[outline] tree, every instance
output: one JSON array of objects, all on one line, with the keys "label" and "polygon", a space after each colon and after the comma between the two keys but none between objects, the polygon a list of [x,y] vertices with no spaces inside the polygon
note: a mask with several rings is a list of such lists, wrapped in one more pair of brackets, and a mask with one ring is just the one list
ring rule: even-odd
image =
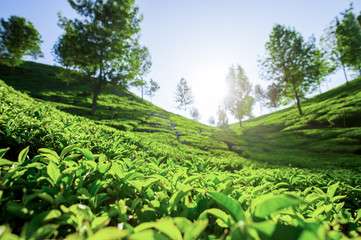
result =
[{"label": "tree", "polygon": [[228,126],[228,119],[225,106],[219,106],[218,108],[217,115],[218,118],[217,127],[224,129],[222,128],[227,128]]},{"label": "tree", "polygon": [[255,93],[255,100],[260,103],[260,108],[261,114],[262,116],[262,106],[263,106],[266,99],[267,99],[266,94],[265,92],[259,84],[258,83],[255,87],[254,91]]},{"label": "tree", "polygon": [[279,86],[274,83],[273,83],[267,87],[266,95],[266,99],[268,99],[267,105],[276,109],[280,104],[280,100],[281,90]]},{"label": "tree", "polygon": [[23,63],[22,57],[27,55],[32,57],[36,59],[43,56],[40,48],[40,44],[42,43],[41,37],[39,33],[35,28],[31,22],[22,17],[12,16],[6,21],[1,17],[0,36],[0,60],[5,64],[11,67],[11,72],[17,66]]},{"label": "tree", "polygon": [[201,117],[199,112],[197,108],[194,107],[190,109],[190,114],[191,118],[195,121],[199,121]]},{"label": "tree", "polygon": [[152,97],[156,96],[155,95],[155,92],[159,90],[160,88],[159,84],[155,81],[152,79],[151,78],[149,84],[147,84],[145,88],[146,88],[146,92],[145,92],[147,96],[149,96],[151,99],[152,102]]},{"label": "tree", "polygon": [[215,119],[212,115],[208,120],[208,122],[211,126],[215,125]]},{"label": "tree", "polygon": [[[140,30],[139,24],[142,18],[138,13],[138,8],[134,6],[134,0],[68,0],[72,8],[79,13],[82,17],[81,19],[70,20],[60,16],[59,24],[65,31],[64,35],[59,38],[58,45],[60,46],[65,45],[75,57],[68,62],[63,58],[69,54],[56,55],[66,62],[74,66],[81,71],[88,75],[93,88],[93,99],[91,109],[91,114],[95,113],[98,96],[103,88],[108,84],[126,86],[131,81],[136,81],[142,78],[140,75],[144,73],[143,69],[150,64],[149,54],[147,49],[139,44],[139,38],[138,33]],[[72,39],[72,44],[68,45],[68,39]]]},{"label": "tree", "polygon": [[140,79],[138,80],[133,82],[132,85],[133,86],[137,87],[139,89],[140,87],[141,93],[142,102],[143,100],[144,88],[146,88],[147,82],[142,79]]},{"label": "tree", "polygon": [[175,94],[174,92],[175,96],[174,100],[178,103],[177,109],[184,109],[185,113],[185,117],[186,116],[186,112],[187,106],[193,104],[194,102],[194,97],[190,86],[188,86],[187,81],[183,78],[181,78],[180,82],[177,84]]},{"label": "tree", "polygon": [[331,22],[330,26],[328,27],[324,30],[324,34],[322,35],[320,40],[320,44],[327,60],[328,60],[329,72],[330,73],[332,73],[342,68],[344,75],[347,86],[348,84],[348,80],[346,70],[346,65],[343,61],[344,57],[343,56],[345,52],[345,51],[342,46],[337,44],[337,38],[335,33],[336,29],[336,24],[335,22]]},{"label": "tree", "polygon": [[232,66],[229,70],[228,76],[227,76],[226,80],[228,87],[228,94],[226,100],[226,107],[239,121],[241,127],[242,125],[242,119],[246,116],[251,116],[252,107],[254,103],[254,98],[250,94],[252,89],[252,85],[250,84],[246,75],[242,67],[238,65],[236,68]]},{"label": "tree", "polygon": [[134,66],[139,68],[138,74],[136,75],[135,79],[131,84],[131,85],[136,87],[141,88],[142,99],[143,101],[143,96],[144,88],[148,87],[147,86],[147,82],[144,80],[145,74],[146,76],[149,72],[152,64],[151,63],[151,58],[149,53],[147,49],[145,50],[147,51],[139,52],[139,54],[137,57],[138,60],[137,63],[138,66]]},{"label": "tree", "polygon": [[341,22],[336,17],[336,28],[335,33],[337,40],[337,47],[343,51],[343,53],[341,56],[341,61],[351,69],[358,72],[361,77],[361,27],[358,23],[356,17],[352,11],[353,9],[352,4],[345,12],[341,13],[343,17]]},{"label": "tree", "polygon": [[317,57],[318,52],[315,45],[315,38],[311,37],[307,42],[303,39],[302,35],[293,29],[277,24],[274,27],[269,40],[266,44],[266,57],[260,61],[260,65],[263,71],[261,77],[275,82],[277,86],[281,87],[280,98],[284,100],[284,104],[292,100],[296,100],[299,115],[303,115],[301,107],[301,102],[305,97],[306,94],[315,90],[320,79],[324,77],[319,70],[321,62]]},{"label": "tree", "polygon": [[71,80],[71,74],[72,70],[75,70],[76,65],[77,53],[73,45],[77,40],[76,32],[72,32],[72,22],[68,21],[60,16],[59,12],[59,19],[60,21],[58,25],[64,28],[67,34],[61,35],[53,47],[52,53],[56,62],[61,65],[65,67],[65,69],[61,68],[58,74],[57,73],[57,77],[65,81],[68,87]]}]

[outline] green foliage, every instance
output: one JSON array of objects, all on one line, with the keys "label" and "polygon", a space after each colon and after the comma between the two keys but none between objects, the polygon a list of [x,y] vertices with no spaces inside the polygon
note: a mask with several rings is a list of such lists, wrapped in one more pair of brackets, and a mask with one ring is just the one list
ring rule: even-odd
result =
[{"label": "green foliage", "polygon": [[226,80],[227,80],[228,90],[229,92],[225,101],[226,107],[239,121],[242,126],[242,119],[246,116],[251,116],[252,108],[254,102],[254,98],[250,95],[252,88],[252,86],[248,80],[243,68],[239,64],[236,68],[232,66],[229,70],[229,73]]},{"label": "green foliage", "polygon": [[320,52],[316,50],[315,42],[315,38],[311,37],[306,43],[301,34],[290,28],[277,24],[274,27],[269,40],[266,44],[266,57],[259,62],[263,72],[262,78],[274,81],[281,90],[280,95],[287,103],[291,100],[296,100],[299,113],[302,116],[301,104],[301,100],[304,99],[306,94],[315,90],[315,87],[324,76],[325,72],[321,71],[323,62],[320,56]]},{"label": "green foliage", "polygon": [[260,117],[246,121],[241,129],[233,124],[221,138],[226,139],[232,143],[232,150],[239,153],[242,157],[272,164],[278,164],[286,166],[290,165],[298,167],[317,168],[352,168],[360,166],[360,141],[361,137],[360,133],[360,97],[360,80],[359,78],[349,82],[349,86],[344,85],[319,95],[303,102],[304,116],[298,117],[297,110],[294,106],[289,108]]},{"label": "green foliage", "polygon": [[155,96],[155,92],[157,92],[160,88],[159,84],[155,81],[152,79],[151,78],[149,82],[145,87],[146,89],[145,94],[151,98],[151,100],[152,102],[152,98]]},{"label": "green foliage", "polygon": [[342,13],[342,21],[336,20],[336,28],[335,33],[337,40],[337,48],[341,53],[341,61],[347,66],[354,70],[354,71],[358,71],[360,77],[361,75],[361,27],[358,23],[356,17],[352,11],[352,6],[348,9]]},{"label": "green foliage", "polygon": [[128,82],[134,80],[149,70],[150,66],[150,57],[147,48],[139,45],[137,33],[140,31],[139,24],[141,18],[138,14],[138,8],[134,6],[134,1],[130,0],[126,1],[115,0],[107,1],[77,1],[69,0],[70,6],[81,15],[83,19],[70,20],[60,16],[60,25],[65,31],[54,47],[54,52],[57,57],[59,63],[64,64],[65,67],[72,66],[84,72],[92,83],[93,93],[92,110],[92,114],[95,114],[98,96],[103,88],[108,84],[126,86]]},{"label": "green foliage", "polygon": [[190,86],[188,86],[187,81],[183,78],[182,78],[177,85],[176,89],[174,95],[175,93],[174,99],[177,104],[178,102],[178,109],[184,109],[186,116],[186,110],[188,105],[190,105],[194,103],[194,97]]},{"label": "green foliage", "polygon": [[12,16],[6,22],[2,17],[1,21],[0,34],[0,58],[1,62],[9,66],[13,69],[17,66],[23,63],[22,57],[26,55],[32,56],[34,58],[41,57],[42,55],[39,45],[42,43],[41,37],[40,35],[31,22],[27,21],[24,17]]},{"label": "green foliage", "polygon": [[[309,128],[311,119],[297,118],[297,109],[292,108],[258,118],[245,121],[242,129],[236,124],[224,130],[207,126],[162,110],[126,92],[112,90],[114,94],[102,94],[99,98],[99,115],[83,117],[70,115],[55,108],[63,108],[71,112],[89,108],[90,98],[84,97],[74,104],[75,93],[85,90],[74,86],[63,92],[50,89],[37,96],[52,100],[61,99],[59,103],[33,99],[0,82],[0,193],[0,239],[52,239],[56,238],[79,239],[243,239],[335,239],[360,237],[361,204],[360,173],[357,155],[350,152],[342,155],[340,149],[348,150],[356,146],[361,138],[359,127],[347,128]],[[351,86],[346,92],[344,87],[326,93],[304,103],[305,111],[313,111],[315,119],[321,118],[325,113],[317,113],[329,106],[330,101],[345,101],[357,109],[359,80],[350,82]],[[311,147],[322,146],[322,140],[330,155],[310,151]],[[333,112],[328,112],[329,119],[345,106],[340,103]],[[133,132],[119,131],[127,125]],[[334,149],[337,145],[348,146]],[[310,168],[299,169],[296,165]],[[284,167],[275,165],[289,165],[293,167]],[[50,81],[49,86],[56,85]]]}]

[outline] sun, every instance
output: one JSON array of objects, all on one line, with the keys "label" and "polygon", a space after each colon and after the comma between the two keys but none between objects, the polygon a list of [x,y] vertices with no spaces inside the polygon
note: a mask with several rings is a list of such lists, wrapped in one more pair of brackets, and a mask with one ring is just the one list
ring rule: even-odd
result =
[{"label": "sun", "polygon": [[195,72],[193,76],[191,76],[190,82],[192,86],[193,92],[196,100],[195,105],[198,109],[202,117],[202,122],[206,123],[210,116],[216,117],[217,110],[219,105],[222,104],[226,95],[226,82],[225,80],[228,68],[228,65],[215,61],[208,64],[204,64],[199,68]]}]

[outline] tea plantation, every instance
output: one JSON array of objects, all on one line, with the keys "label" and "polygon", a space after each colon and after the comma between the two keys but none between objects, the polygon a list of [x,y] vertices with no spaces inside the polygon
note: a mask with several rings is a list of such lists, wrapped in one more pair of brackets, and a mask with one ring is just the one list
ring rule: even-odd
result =
[{"label": "tea plantation", "polygon": [[1,65],[0,72],[0,113],[0,239],[308,239],[344,239],[361,237],[361,197],[360,150],[361,130],[359,120],[361,79],[354,80],[349,88],[341,87],[315,97],[305,102],[305,117],[298,118],[294,107],[247,121],[242,129],[235,124],[224,130],[203,125],[165,111],[123,90],[107,90],[100,98],[96,116],[89,115],[91,98],[88,94],[89,87],[83,84],[68,87],[53,76],[57,68],[33,63],[27,63],[11,73]]}]

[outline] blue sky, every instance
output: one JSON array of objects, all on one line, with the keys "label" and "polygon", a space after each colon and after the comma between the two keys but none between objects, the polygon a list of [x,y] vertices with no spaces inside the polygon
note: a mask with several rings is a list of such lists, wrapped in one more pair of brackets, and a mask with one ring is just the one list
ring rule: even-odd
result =
[{"label": "blue sky", "polygon": [[[350,0],[260,0],[254,1],[234,0],[135,0],[145,20],[141,23],[141,42],[148,47],[152,56],[152,70],[147,78],[151,78],[159,83],[161,87],[153,99],[153,103],[169,111],[183,114],[183,111],[177,111],[175,107],[174,92],[177,83],[183,76],[192,88],[196,99],[195,105],[199,110],[202,117],[202,122],[206,123],[209,117],[216,115],[217,109],[225,94],[225,78],[231,65],[239,64],[245,69],[246,73],[253,85],[260,84],[265,87],[270,83],[259,79],[257,61],[264,53],[264,47],[273,26],[277,23],[293,27],[306,38],[313,34],[318,39],[329,24],[338,14],[349,6]],[[77,16],[65,0],[0,0],[0,17],[7,18],[12,15],[22,16],[33,22],[44,40],[42,47],[45,57],[37,61],[43,63],[54,64],[51,49],[62,30],[57,25],[57,12],[61,11],[64,16],[71,18]],[[329,78],[328,87],[334,87],[345,82],[341,74],[337,74]],[[354,2],[355,13],[360,13],[361,1]],[[255,105],[254,115],[259,115],[259,106]],[[139,94],[139,90],[131,89],[134,93]],[[324,83],[323,90],[328,90]]]}]

